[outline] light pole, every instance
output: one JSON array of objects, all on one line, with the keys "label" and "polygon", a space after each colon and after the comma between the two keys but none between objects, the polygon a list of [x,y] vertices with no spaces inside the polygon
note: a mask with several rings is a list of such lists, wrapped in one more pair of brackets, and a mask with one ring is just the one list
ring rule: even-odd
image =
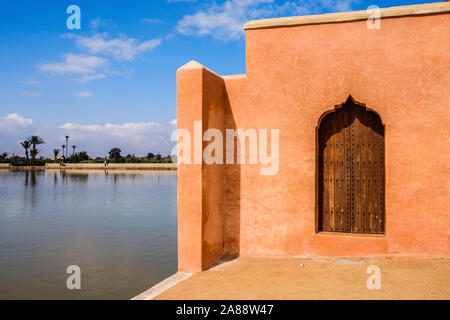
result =
[{"label": "light pole", "polygon": [[66,158],[68,158],[68,144],[69,136],[67,135],[65,136],[66,142]]}]

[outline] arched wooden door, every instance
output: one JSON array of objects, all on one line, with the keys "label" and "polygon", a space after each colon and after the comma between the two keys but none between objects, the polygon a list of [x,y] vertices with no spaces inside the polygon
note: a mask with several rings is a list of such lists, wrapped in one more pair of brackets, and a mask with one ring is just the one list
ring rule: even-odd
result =
[{"label": "arched wooden door", "polygon": [[319,193],[318,202],[318,231],[354,233],[369,233],[380,234],[384,232],[384,127],[378,115],[362,106],[355,104],[350,97],[345,104],[323,118],[319,125],[318,134],[318,170],[318,189]]}]

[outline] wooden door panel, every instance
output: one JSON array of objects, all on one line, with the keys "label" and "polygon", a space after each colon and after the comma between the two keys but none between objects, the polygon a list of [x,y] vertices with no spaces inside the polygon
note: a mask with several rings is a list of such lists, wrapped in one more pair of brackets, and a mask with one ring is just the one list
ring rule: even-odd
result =
[{"label": "wooden door panel", "polygon": [[384,228],[383,224],[384,214],[383,204],[384,194],[384,161],[383,157],[384,149],[384,137],[383,127],[379,118],[375,113],[368,111],[361,107],[355,105],[352,109],[354,115],[354,119],[351,125],[352,145],[352,213],[353,217],[352,232],[359,233],[384,233]]},{"label": "wooden door panel", "polygon": [[347,113],[337,110],[332,117],[323,120],[321,127],[321,133],[319,139],[320,146],[319,151],[320,165],[319,176],[320,182],[319,186],[320,200],[319,206],[322,214],[319,217],[319,230],[324,231],[349,232],[349,219],[351,218],[350,205],[350,175],[349,160],[350,156],[349,145],[349,130],[350,118]]},{"label": "wooden door panel", "polygon": [[380,119],[376,114],[349,101],[334,112],[324,117],[319,127],[319,177],[319,231],[347,232],[358,233],[384,233],[384,129]]}]

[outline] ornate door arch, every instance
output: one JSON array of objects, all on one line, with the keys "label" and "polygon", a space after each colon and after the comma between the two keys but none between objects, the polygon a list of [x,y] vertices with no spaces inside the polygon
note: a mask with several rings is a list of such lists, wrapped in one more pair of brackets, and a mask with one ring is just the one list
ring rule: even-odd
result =
[{"label": "ornate door arch", "polygon": [[366,233],[383,234],[385,226],[384,191],[384,127],[380,118],[375,112],[366,109],[364,105],[357,104],[350,96],[347,102],[337,107],[334,111],[325,115],[319,123],[318,136],[318,231],[353,233]]}]

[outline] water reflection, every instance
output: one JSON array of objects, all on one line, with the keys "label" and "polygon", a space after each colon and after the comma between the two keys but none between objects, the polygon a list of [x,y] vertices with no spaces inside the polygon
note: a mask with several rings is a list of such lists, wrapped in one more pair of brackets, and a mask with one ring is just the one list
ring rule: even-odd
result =
[{"label": "water reflection", "polygon": [[[99,170],[95,172],[87,172],[84,170],[73,170],[69,171],[63,170],[55,170],[51,173],[53,176],[53,181],[55,185],[61,180],[62,183],[66,184],[69,178],[71,182],[82,183],[87,183],[90,175],[100,176],[104,174],[105,181],[109,181],[117,184],[120,180],[124,180],[136,182],[137,180],[154,179],[158,184],[162,176],[167,175],[173,175],[177,172],[169,171],[165,171],[150,173],[146,172],[132,171],[128,172],[120,171],[114,172],[106,170]],[[33,170],[25,173],[25,185],[27,185],[29,180],[28,176],[32,176],[31,180],[35,185],[36,181],[35,173]]]},{"label": "water reflection", "polygon": [[[128,299],[148,288],[176,271],[176,232],[177,228],[176,209],[176,172],[118,172],[61,170],[37,171],[12,171],[0,175],[0,250],[0,299],[15,299],[19,298],[44,299],[50,298],[65,299],[93,298],[102,299]],[[66,277],[65,270],[71,263],[81,266],[83,276],[82,291],[68,291],[65,286]]]},{"label": "water reflection", "polygon": [[35,187],[37,182],[36,179],[36,172],[33,170],[30,175],[31,175],[31,180],[30,178],[31,184],[32,185],[30,186]]},{"label": "water reflection", "polygon": [[31,186],[35,186],[36,184],[36,182],[35,171],[31,171],[31,172],[27,170],[26,172],[25,170],[25,183],[24,181],[25,186],[28,186],[30,183],[30,174],[31,176]]},{"label": "water reflection", "polygon": [[123,180],[135,182],[139,180],[151,179],[158,184],[160,183],[160,179],[166,174],[176,174],[175,172],[167,171],[163,171],[151,174],[140,172],[123,172],[119,171],[115,172],[107,171],[88,172],[80,170],[73,170],[69,171],[63,170],[54,170],[46,172],[33,170],[27,170],[19,173],[24,176],[24,185],[35,187],[38,185],[38,180],[47,176],[53,176],[53,185],[63,184],[67,184],[69,180],[74,183],[88,183],[89,176],[95,175],[96,176],[104,175],[106,181],[116,184]]},{"label": "water reflection", "polygon": [[71,182],[82,183],[87,183],[89,175],[87,174],[69,174],[68,176],[71,181]]}]

